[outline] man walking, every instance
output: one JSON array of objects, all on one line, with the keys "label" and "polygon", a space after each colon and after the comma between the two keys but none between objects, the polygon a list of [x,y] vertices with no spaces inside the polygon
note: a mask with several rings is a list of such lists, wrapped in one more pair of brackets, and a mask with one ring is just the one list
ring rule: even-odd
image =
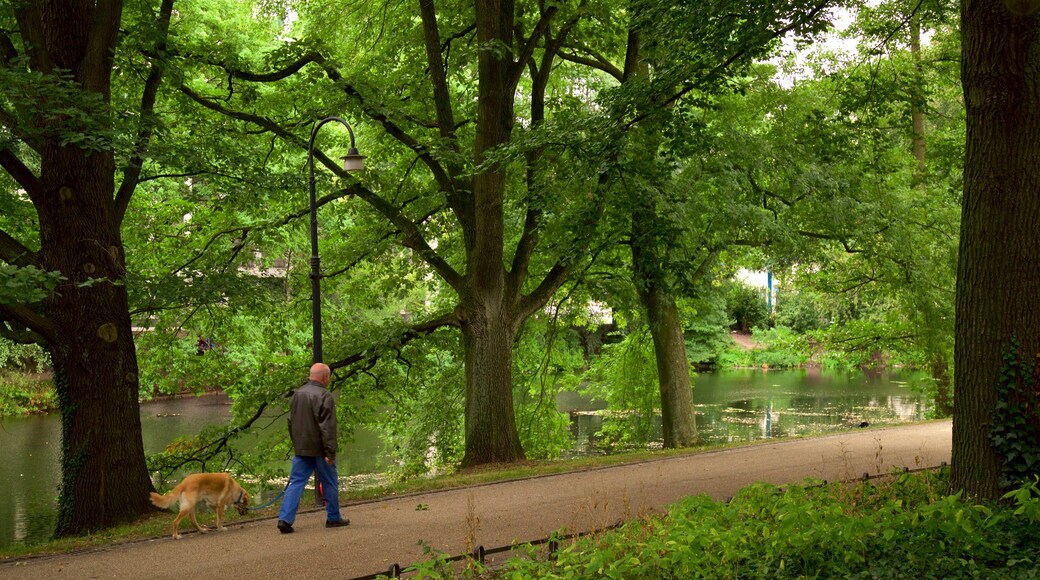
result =
[{"label": "man walking", "polygon": [[290,404],[288,427],[294,450],[294,455],[289,480],[279,512],[278,529],[283,533],[291,533],[299,503],[310,474],[316,472],[321,482],[327,511],[326,528],[349,526],[349,519],[343,519],[340,514],[338,492],[338,476],[335,460],[337,449],[337,425],[335,400],[326,387],[330,380],[330,368],[322,363],[314,363],[311,368],[308,382],[294,391]]}]

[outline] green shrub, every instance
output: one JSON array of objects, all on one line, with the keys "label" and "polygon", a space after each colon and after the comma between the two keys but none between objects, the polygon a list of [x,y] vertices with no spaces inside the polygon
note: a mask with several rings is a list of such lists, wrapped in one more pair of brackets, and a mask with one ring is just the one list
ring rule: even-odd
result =
[{"label": "green shrub", "polygon": [[43,348],[36,344],[21,344],[12,342],[0,337],[0,370],[7,371],[17,371],[29,373],[41,373],[50,367],[50,356]]},{"label": "green shrub", "polygon": [[764,289],[755,287],[739,282],[732,282],[727,287],[725,293],[727,312],[731,321],[731,329],[747,332],[756,327],[765,327],[768,322],[768,308]]},{"label": "green shrub", "polygon": [[776,324],[788,327],[800,334],[823,328],[826,324],[825,317],[821,311],[812,293],[799,291],[792,289],[783,291],[782,299],[777,301],[776,312]]},{"label": "green shrub", "polygon": [[1007,496],[1015,505],[977,505],[964,501],[960,494],[947,495],[944,474],[897,475],[884,481],[843,484],[793,486],[784,490],[768,484],[751,485],[726,504],[700,495],[675,503],[666,515],[645,517],[612,531],[574,541],[560,549],[554,561],[513,559],[501,574],[507,578],[898,578],[1035,577],[1040,557],[1040,496],[1035,481]]},{"label": "green shrub", "polygon": [[20,372],[2,372],[0,376],[0,416],[15,415],[50,412],[57,409],[57,399],[51,380]]},{"label": "green shrub", "polygon": [[1032,361],[1023,359],[1017,339],[1002,351],[1003,362],[997,388],[997,402],[993,415],[990,437],[993,446],[1002,459],[1002,470],[1001,485],[1007,488],[1029,480],[1040,474],[1040,402],[1038,398],[1040,368]]},{"label": "green shrub", "polygon": [[719,358],[720,367],[760,367],[767,364],[770,368],[789,368],[804,365],[809,362],[812,348],[804,335],[800,335],[785,326],[767,329],[755,328],[752,336],[755,343],[759,346],[747,350],[736,345]]}]

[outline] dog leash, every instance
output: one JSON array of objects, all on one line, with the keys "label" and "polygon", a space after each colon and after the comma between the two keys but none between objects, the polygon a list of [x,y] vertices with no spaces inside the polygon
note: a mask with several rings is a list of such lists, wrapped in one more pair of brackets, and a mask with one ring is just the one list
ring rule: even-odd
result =
[{"label": "dog leash", "polygon": [[285,492],[284,488],[278,495],[268,502],[262,505],[254,507],[246,507],[247,510],[253,511],[263,509],[270,506],[281,498]]}]

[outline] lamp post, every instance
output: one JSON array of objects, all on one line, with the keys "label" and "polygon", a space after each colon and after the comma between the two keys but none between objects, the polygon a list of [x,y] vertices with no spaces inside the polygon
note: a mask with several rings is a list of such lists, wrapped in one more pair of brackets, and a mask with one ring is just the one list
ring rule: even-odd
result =
[{"label": "lamp post", "polygon": [[319,120],[312,130],[308,144],[309,191],[310,203],[311,278],[312,282],[312,329],[313,363],[323,362],[321,329],[320,270],[320,261],[318,249],[317,216],[317,206],[315,188],[315,178],[313,152],[315,139],[319,129],[328,122],[335,121],[340,123],[347,128],[350,138],[350,145],[347,155],[343,158],[345,171],[357,171],[364,168],[364,157],[359,154],[355,144],[355,137],[351,126],[340,117],[332,116]]}]

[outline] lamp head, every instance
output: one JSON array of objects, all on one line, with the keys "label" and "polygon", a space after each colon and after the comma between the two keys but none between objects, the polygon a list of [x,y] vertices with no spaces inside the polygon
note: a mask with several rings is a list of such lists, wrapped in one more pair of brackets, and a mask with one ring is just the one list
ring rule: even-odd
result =
[{"label": "lamp head", "polygon": [[360,155],[356,147],[350,147],[348,150],[347,155],[343,157],[343,166],[346,171],[359,171],[364,169],[364,156]]}]

